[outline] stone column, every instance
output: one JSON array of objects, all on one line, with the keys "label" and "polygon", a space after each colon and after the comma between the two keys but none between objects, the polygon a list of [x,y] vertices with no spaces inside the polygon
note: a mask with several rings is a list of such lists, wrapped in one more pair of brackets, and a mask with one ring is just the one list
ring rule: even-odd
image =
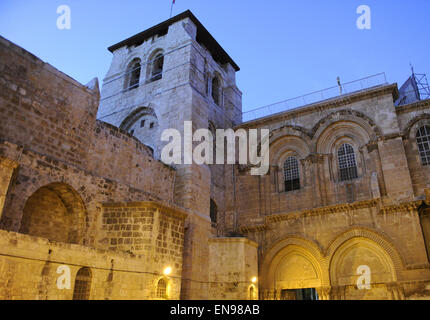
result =
[{"label": "stone column", "polygon": [[395,137],[397,138],[382,140],[378,142],[378,147],[381,159],[382,168],[387,194],[392,200],[412,199],[414,195],[411,178],[403,142],[401,137]]}]

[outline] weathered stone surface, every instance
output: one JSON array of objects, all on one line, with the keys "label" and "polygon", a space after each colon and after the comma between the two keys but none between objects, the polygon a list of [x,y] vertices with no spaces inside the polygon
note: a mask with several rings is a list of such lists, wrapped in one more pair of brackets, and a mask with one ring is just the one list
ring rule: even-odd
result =
[{"label": "weathered stone surface", "polygon": [[[194,18],[186,14],[182,19],[166,25],[167,31],[131,45],[117,47],[100,93],[96,79],[84,86],[4,38],[0,40],[0,205],[0,299],[73,299],[73,290],[59,290],[56,285],[58,265],[70,265],[73,284],[81,268],[89,268],[91,276],[90,299],[284,299],[295,297],[297,289],[314,288],[320,299],[430,299],[430,233],[429,206],[430,167],[421,159],[416,137],[418,129],[430,123],[430,102],[422,101],[400,107],[394,107],[397,84],[376,87],[242,124],[241,91],[236,87],[235,67],[230,63],[220,64],[203,44]],[[184,121],[192,121],[194,130],[199,128],[270,129],[270,170],[266,176],[252,176],[247,165],[177,165],[171,168],[158,160],[164,143],[160,140],[161,132],[169,127],[184,133]],[[350,179],[343,179],[338,152],[344,144],[351,145],[357,173]],[[287,192],[284,164],[289,157],[297,158],[299,187]],[[371,269],[371,289],[359,291],[357,269],[364,265]],[[142,64],[137,85],[130,89],[130,68],[137,60]],[[164,56],[163,74],[152,79],[153,61],[161,52]],[[220,85],[219,96],[214,94],[212,82],[216,76]],[[172,268],[171,274],[162,274],[168,266]]]}]

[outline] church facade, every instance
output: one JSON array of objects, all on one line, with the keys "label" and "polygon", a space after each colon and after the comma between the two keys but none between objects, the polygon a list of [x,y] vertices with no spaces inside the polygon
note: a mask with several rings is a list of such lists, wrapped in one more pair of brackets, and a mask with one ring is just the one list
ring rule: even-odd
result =
[{"label": "church facade", "polygon": [[[398,105],[399,95],[397,84],[384,83],[259,118],[245,119],[242,109],[242,93],[235,82],[239,67],[189,10],[110,47],[112,62],[100,89],[97,78],[84,86],[6,39],[0,37],[0,279],[0,299],[242,299],[246,300],[269,299],[430,299],[430,100],[420,100]],[[165,129],[176,129],[183,134],[186,121],[192,121],[192,129],[270,130],[270,166],[266,175],[256,176],[250,173],[252,166],[239,164],[165,164],[160,159],[165,142],[161,138]]]}]

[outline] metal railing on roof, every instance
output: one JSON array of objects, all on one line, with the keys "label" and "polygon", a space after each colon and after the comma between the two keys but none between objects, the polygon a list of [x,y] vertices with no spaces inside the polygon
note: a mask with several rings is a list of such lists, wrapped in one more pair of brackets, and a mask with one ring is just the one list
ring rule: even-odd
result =
[{"label": "metal railing on roof", "polygon": [[242,122],[247,122],[282,112],[297,109],[312,104],[333,98],[339,97],[366,89],[387,84],[386,76],[385,72],[383,72],[360,79],[345,83],[321,90],[312,92],[301,96],[258,108],[248,111],[242,113]]}]

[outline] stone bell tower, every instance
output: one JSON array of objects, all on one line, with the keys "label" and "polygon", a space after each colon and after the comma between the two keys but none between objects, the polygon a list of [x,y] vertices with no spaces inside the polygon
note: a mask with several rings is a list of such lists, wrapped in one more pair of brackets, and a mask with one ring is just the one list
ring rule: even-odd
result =
[{"label": "stone bell tower", "polygon": [[[108,48],[113,55],[111,66],[103,82],[101,101],[97,118],[113,125],[127,132],[152,149],[156,159],[160,159],[161,150],[166,143],[161,141],[161,133],[166,129],[176,129],[183,134],[185,121],[192,121],[193,131],[201,128],[214,130],[218,128],[231,128],[241,122],[241,93],[236,85],[235,74],[240,69],[237,65],[190,11],[186,11],[149,29],[116,44]],[[223,166],[214,166],[190,164],[175,165],[176,170],[175,189],[173,197],[174,203],[190,211],[186,224],[182,278],[181,299],[208,299],[208,280],[207,262],[209,253],[208,239],[219,233],[216,222],[220,221],[225,210],[224,205],[225,174]]]}]

